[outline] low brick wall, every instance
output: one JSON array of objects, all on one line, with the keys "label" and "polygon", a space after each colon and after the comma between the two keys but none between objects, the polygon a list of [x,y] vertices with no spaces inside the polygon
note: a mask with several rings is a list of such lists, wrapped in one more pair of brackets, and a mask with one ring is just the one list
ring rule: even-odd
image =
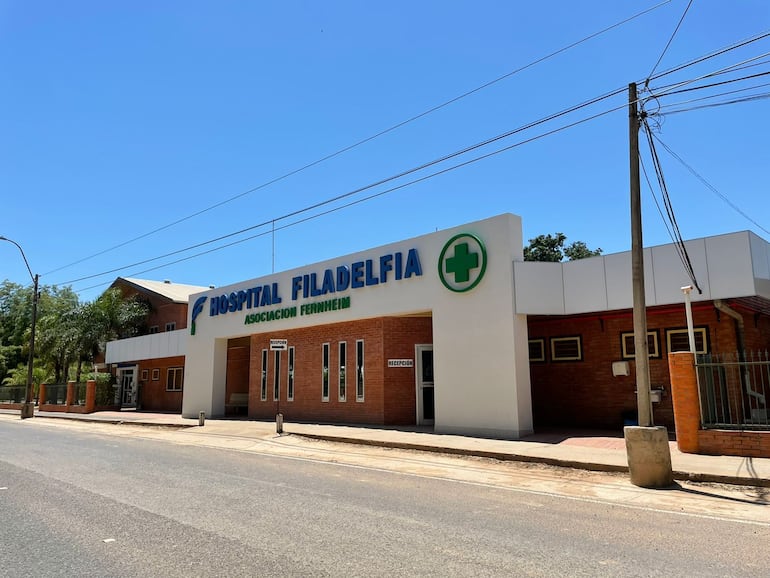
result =
[{"label": "low brick wall", "polygon": [[694,356],[690,352],[669,353],[669,363],[676,435],[678,448],[681,452],[711,455],[728,455],[746,457],[770,457],[770,431],[741,431],[712,429],[706,430],[700,429],[700,409]]},{"label": "low brick wall", "polygon": [[[39,411],[54,412],[76,413],[85,414],[95,412],[96,383],[93,379],[86,382],[86,397],[84,405],[75,404],[75,390],[76,386],[75,382],[68,382],[67,387],[67,396],[65,404],[52,404],[40,403],[38,407]],[[41,384],[39,398],[41,400],[45,399],[46,384]]]}]

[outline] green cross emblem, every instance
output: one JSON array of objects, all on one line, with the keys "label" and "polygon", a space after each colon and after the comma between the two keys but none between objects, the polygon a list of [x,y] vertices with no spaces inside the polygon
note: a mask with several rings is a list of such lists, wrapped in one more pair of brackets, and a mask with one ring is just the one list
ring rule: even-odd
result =
[{"label": "green cross emblem", "polygon": [[471,234],[464,233],[452,237],[444,246],[439,257],[438,270],[440,279],[446,288],[454,292],[465,292],[474,288],[481,280],[486,270],[487,258],[485,246],[479,238]]}]

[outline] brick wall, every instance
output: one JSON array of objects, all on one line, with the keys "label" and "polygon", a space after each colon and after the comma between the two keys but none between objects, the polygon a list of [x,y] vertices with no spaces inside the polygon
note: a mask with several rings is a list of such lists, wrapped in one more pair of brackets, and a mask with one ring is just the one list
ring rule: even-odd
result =
[{"label": "brick wall", "polygon": [[[430,318],[380,318],[311,327],[272,334],[259,334],[251,336],[249,394],[249,417],[269,419],[275,416],[279,404],[274,400],[275,352],[269,351],[269,339],[284,338],[295,348],[294,401],[287,401],[288,351],[281,352],[280,365],[280,410],[286,420],[381,424],[415,424],[415,390],[413,369],[402,369],[402,374],[387,372],[387,357],[414,358],[414,344],[430,342]],[[360,402],[356,397],[356,343],[359,339],[364,341],[364,399]],[[341,400],[339,393],[339,344],[342,340],[347,343],[346,373],[347,377],[345,400]],[[329,401],[322,401],[322,346],[325,342],[329,344]],[[267,389],[267,401],[261,401],[262,350],[268,350]]]},{"label": "brick wall", "polygon": [[695,367],[693,356],[688,353],[675,353],[669,355],[670,371],[676,422],[676,434],[678,447],[682,452],[712,455],[727,455],[770,458],[770,431],[741,431],[712,429],[706,430],[700,429],[700,408]]},{"label": "brick wall", "polygon": [[[629,359],[629,376],[612,376],[612,361],[622,361],[621,333],[633,331],[632,312],[628,311],[588,316],[530,317],[528,324],[530,339],[545,338],[546,362],[532,362],[531,369],[534,427],[555,426],[594,427],[615,429],[623,426],[623,415],[636,415],[635,366],[633,359]],[[674,308],[648,309],[648,331],[658,331],[659,357],[650,359],[651,388],[664,387],[662,402],[653,404],[653,416],[656,424],[673,429],[674,419],[667,356],[666,329],[686,328],[684,305]],[[693,305],[694,326],[706,326],[710,352],[732,352],[736,351],[735,324],[732,318],[718,311],[709,303]],[[745,320],[745,341],[747,348],[764,349],[770,345],[770,324],[765,317],[755,317],[753,311],[740,310]],[[550,359],[549,338],[580,335],[582,339],[583,361],[555,362]]]},{"label": "brick wall", "polygon": [[[417,361],[415,357],[415,344],[432,344],[432,318],[428,317],[420,318],[385,318],[384,323],[385,357],[385,417],[384,424],[416,424],[416,379]],[[414,359],[414,367],[408,368],[401,367],[387,368],[387,359]]]},{"label": "brick wall", "polygon": [[[169,368],[184,367],[184,356],[177,356],[159,359],[140,361],[138,365],[138,375],[141,391],[141,409],[148,411],[181,412],[183,391],[166,391]],[[158,379],[152,379],[155,374]]]}]

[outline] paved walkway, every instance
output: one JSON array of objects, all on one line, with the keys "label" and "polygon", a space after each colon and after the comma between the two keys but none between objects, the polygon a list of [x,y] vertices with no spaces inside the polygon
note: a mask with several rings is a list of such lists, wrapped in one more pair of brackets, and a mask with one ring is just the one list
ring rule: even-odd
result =
[{"label": "paved walkway", "polygon": [[[284,433],[331,441],[494,458],[502,460],[525,461],[597,471],[627,471],[625,443],[621,432],[570,430],[551,430],[529,436],[520,440],[495,440],[433,433],[429,428],[399,428],[298,423],[284,423]],[[262,438],[276,433],[275,422],[231,419],[206,419],[204,427],[199,428],[197,419],[186,419],[177,414],[150,413],[131,411],[112,411],[84,415],[50,412],[36,412],[37,416],[42,417],[113,423],[129,423],[160,427],[186,427],[191,434],[197,430],[210,435]],[[745,458],[730,456],[708,456],[681,453],[676,446],[676,442],[670,442],[674,478],[680,480],[703,481],[770,487],[770,458]],[[19,413],[11,410],[0,410],[3,413]]]}]

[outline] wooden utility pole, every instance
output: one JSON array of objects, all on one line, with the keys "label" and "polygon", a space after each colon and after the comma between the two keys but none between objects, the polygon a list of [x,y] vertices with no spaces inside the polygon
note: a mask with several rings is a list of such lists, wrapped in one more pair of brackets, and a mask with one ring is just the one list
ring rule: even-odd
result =
[{"label": "wooden utility pole", "polygon": [[641,204],[639,162],[639,144],[638,139],[640,122],[636,83],[629,83],[629,137],[631,234],[633,311],[636,381],[639,426],[647,427],[652,425],[652,418],[650,394],[649,359],[648,350],[644,273]]}]

